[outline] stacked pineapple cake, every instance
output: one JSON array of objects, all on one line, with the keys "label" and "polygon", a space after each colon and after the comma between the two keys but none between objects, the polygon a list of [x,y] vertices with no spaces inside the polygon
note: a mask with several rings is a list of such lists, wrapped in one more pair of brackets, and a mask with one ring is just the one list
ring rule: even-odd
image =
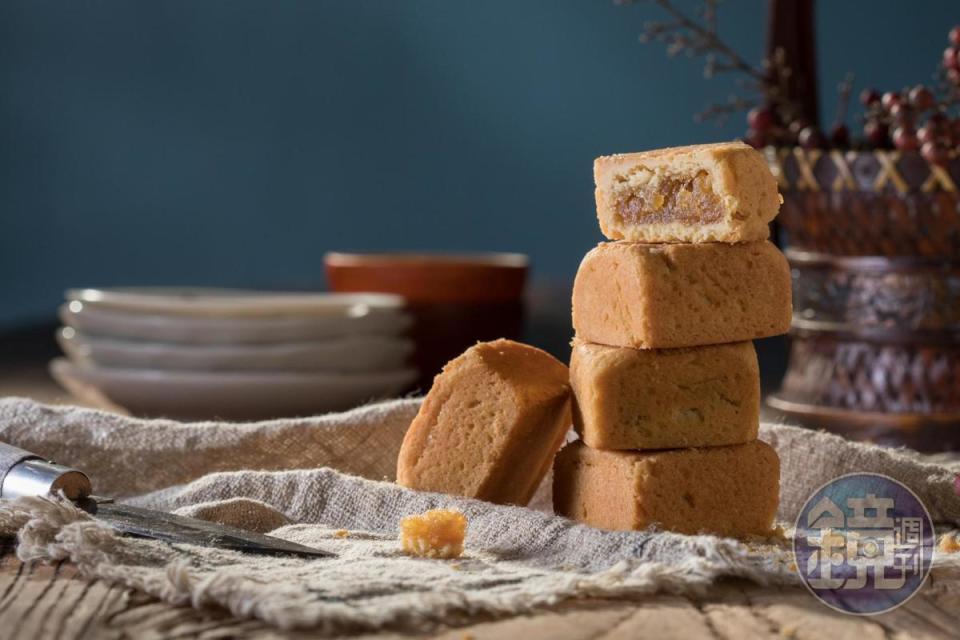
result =
[{"label": "stacked pineapple cake", "polygon": [[556,512],[604,529],[641,529],[652,525],[685,533],[706,532],[730,536],[763,535],[770,531],[778,504],[779,461],[774,449],[757,439],[761,380],[752,339],[785,333],[791,314],[790,273],[785,257],[766,239],[780,203],[776,182],[760,153],[741,143],[723,143],[602,157],[595,162],[597,212],[602,231],[612,242],[603,243],[585,255],[576,277],[573,295],[574,344],[570,369],[574,399],[574,423],[581,440],[564,448],[555,461],[554,497]]}]

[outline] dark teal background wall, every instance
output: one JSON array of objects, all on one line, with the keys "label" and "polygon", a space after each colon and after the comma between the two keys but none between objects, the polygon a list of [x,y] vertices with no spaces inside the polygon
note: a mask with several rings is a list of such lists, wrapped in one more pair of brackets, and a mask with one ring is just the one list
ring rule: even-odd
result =
[{"label": "dark teal background wall", "polygon": [[[735,137],[744,130],[739,117],[723,127],[693,124],[691,115],[712,99],[723,100],[733,85],[727,80],[703,81],[697,62],[667,59],[661,47],[636,42],[643,21],[661,16],[653,6],[617,7],[608,0],[509,0],[277,1],[225,0],[56,2],[3,0],[0,14],[0,326],[49,318],[67,286],[133,284],[196,284],[308,288],[322,283],[321,256],[326,249],[515,250],[532,254],[538,279],[571,279],[582,254],[600,238],[592,210],[591,159],[600,154]],[[960,3],[918,0],[907,2],[820,2],[818,21],[825,113],[833,113],[834,87],[848,69],[858,73],[857,87],[899,88],[931,77],[950,27],[960,21]],[[760,58],[766,8],[762,1],[732,0],[721,5],[721,31],[747,58]]]}]

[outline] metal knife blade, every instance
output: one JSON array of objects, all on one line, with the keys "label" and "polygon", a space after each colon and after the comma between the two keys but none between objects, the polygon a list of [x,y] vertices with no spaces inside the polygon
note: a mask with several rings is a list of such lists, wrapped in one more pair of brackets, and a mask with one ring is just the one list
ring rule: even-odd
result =
[{"label": "metal knife blade", "polygon": [[306,557],[331,557],[336,554],[295,543],[221,524],[115,503],[111,500],[92,496],[92,487],[89,477],[81,471],[54,463],[22,449],[0,442],[0,499],[12,499],[23,496],[63,495],[95,517],[105,522],[123,534],[156,539],[170,542],[219,547],[243,552],[274,555],[291,554]]},{"label": "metal knife blade", "polygon": [[300,544],[222,524],[126,505],[91,497],[76,502],[82,509],[124,534],[161,540],[173,543],[183,543],[229,549],[242,552],[271,555],[290,554],[309,557],[333,557],[332,553]]}]

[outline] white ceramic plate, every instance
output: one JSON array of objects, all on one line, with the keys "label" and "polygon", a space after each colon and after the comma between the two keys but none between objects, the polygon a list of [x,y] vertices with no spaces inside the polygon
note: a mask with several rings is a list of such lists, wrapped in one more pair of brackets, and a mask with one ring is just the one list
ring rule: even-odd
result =
[{"label": "white ceramic plate", "polygon": [[347,336],[375,335],[400,336],[412,325],[412,317],[398,308],[375,308],[367,306],[344,308],[337,315],[257,317],[229,317],[133,313],[91,305],[75,300],[60,306],[59,313],[61,323],[85,334],[132,340],[193,344],[239,344],[318,341]]},{"label": "white ceramic plate", "polygon": [[408,365],[414,344],[409,339],[387,336],[350,336],[324,341],[268,344],[232,345],[189,345],[172,343],[140,342],[85,335],[68,326],[57,331],[57,339],[62,349],[71,360],[79,364],[125,368],[208,371],[303,371],[356,373],[398,370]]},{"label": "white ceramic plate", "polygon": [[185,287],[139,287],[135,288],[71,289],[65,293],[66,300],[99,310],[108,310],[152,315],[234,318],[263,317],[356,317],[384,311],[401,311],[405,304],[402,297],[390,294],[370,293],[325,293],[275,292],[229,289]]},{"label": "white ceramic plate", "polygon": [[417,377],[413,369],[371,374],[291,373],[237,373],[175,372],[139,369],[121,369],[78,365],[62,358],[51,361],[50,373],[66,389],[85,401],[98,404],[108,401],[136,415],[198,420],[221,418],[231,420],[256,420],[280,417],[313,415],[349,409],[372,400],[392,397],[406,389]]}]

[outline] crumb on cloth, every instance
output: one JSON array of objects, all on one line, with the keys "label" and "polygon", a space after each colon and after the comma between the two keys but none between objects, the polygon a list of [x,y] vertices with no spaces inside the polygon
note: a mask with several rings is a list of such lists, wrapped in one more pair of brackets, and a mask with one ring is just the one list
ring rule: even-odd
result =
[{"label": "crumb on cloth", "polygon": [[940,539],[937,548],[938,551],[942,553],[956,553],[960,552],[960,533],[954,532],[943,534]]},{"label": "crumb on cloth", "polygon": [[402,550],[408,555],[432,558],[448,559],[459,558],[463,552],[467,521],[466,517],[460,511],[441,509],[434,509],[421,514],[404,517],[400,522],[400,541]]}]

